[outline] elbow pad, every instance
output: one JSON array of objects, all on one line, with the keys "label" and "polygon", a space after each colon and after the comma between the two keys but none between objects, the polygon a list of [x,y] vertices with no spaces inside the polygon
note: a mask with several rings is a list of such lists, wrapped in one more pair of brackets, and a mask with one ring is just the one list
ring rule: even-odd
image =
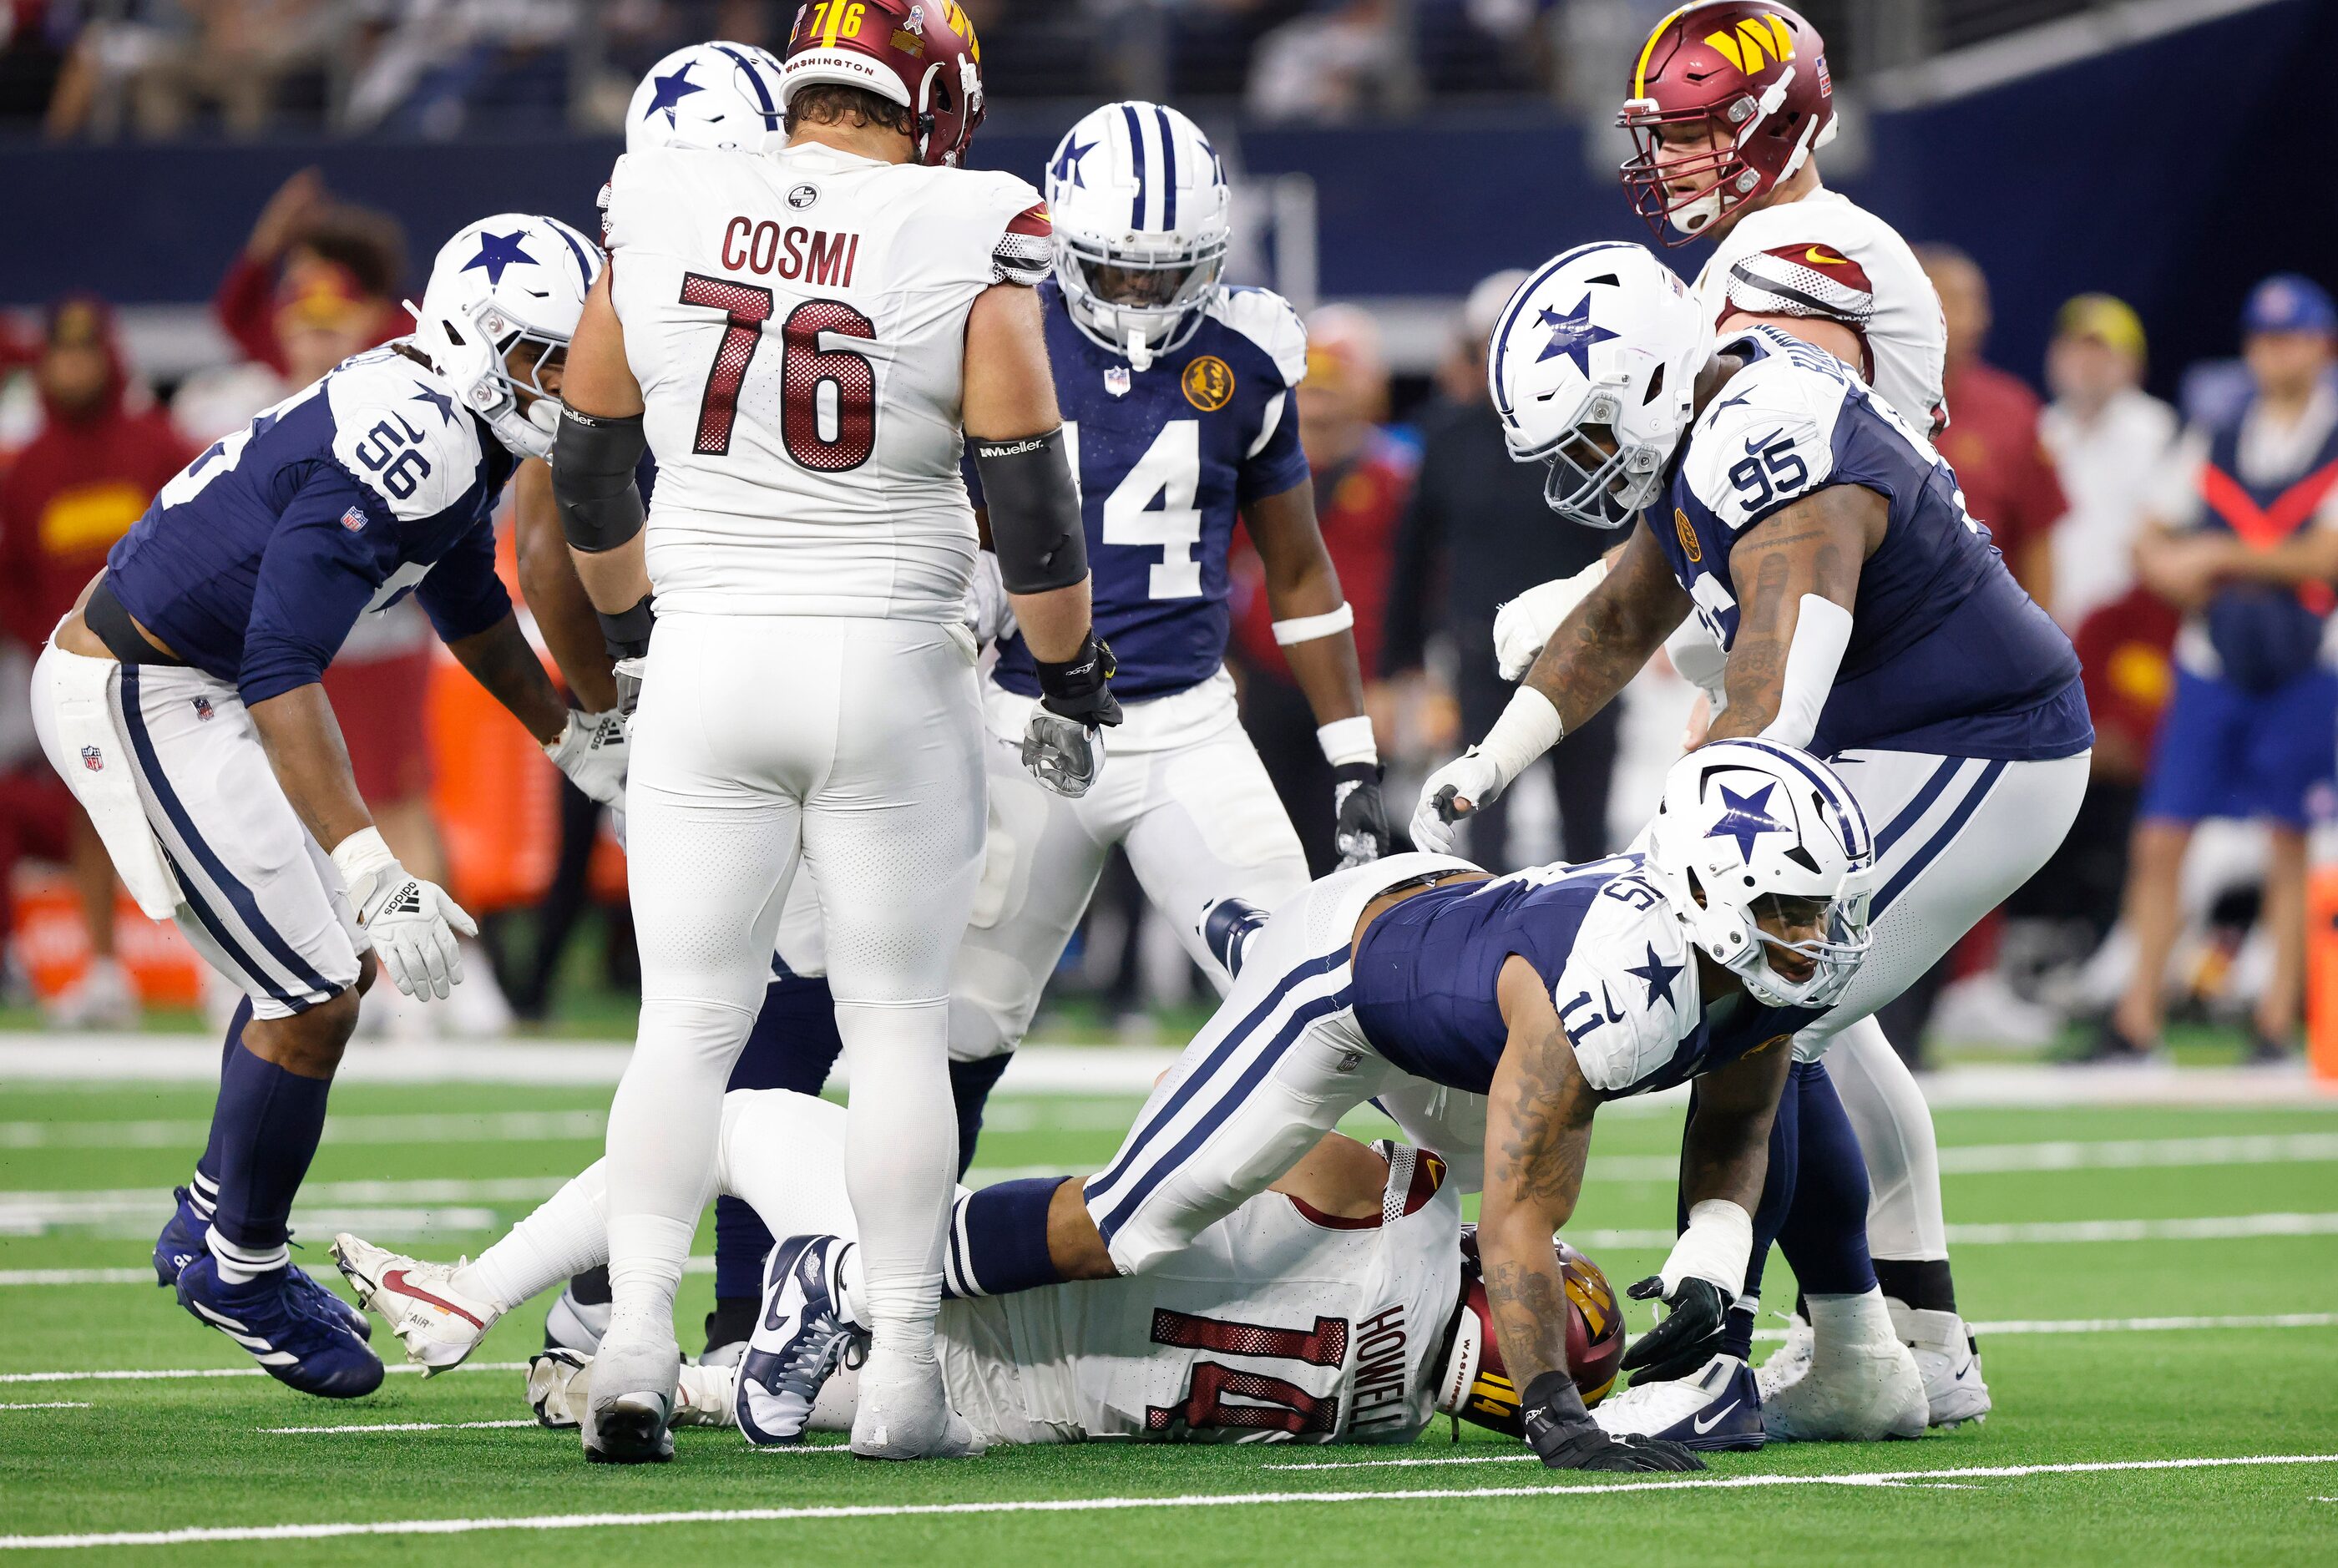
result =
[{"label": "elbow pad", "polygon": [[974,455],[988,512],[991,532],[1004,586],[1010,594],[1029,594],[1076,585],[1086,576],[1088,568],[1079,494],[1060,426],[1039,436],[1001,441],[972,440]]},{"label": "elbow pad", "polygon": [[554,446],[552,466],[554,495],[566,540],[575,551],[597,554],[627,543],[643,530],[646,512],[635,482],[635,468],[646,446],[642,416],[608,419],[567,408],[563,411]]}]

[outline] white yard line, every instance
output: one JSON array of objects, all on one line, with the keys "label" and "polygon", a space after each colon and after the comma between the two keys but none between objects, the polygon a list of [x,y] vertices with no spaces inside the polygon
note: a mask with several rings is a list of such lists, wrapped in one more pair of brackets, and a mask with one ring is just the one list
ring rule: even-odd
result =
[{"label": "white yard line", "polygon": [[[2071,1141],[1943,1146],[1939,1151],[1940,1169],[1949,1174],[1982,1174],[2106,1169],[2167,1168],[2338,1161],[2338,1133],[2299,1133],[2140,1140]],[[1586,1168],[1588,1180],[1671,1181],[1677,1176],[1678,1158],[1671,1155],[1592,1156]]]},{"label": "white yard line", "polygon": [[87,1409],[93,1407],[89,1402],[68,1401],[0,1403],[0,1411],[17,1411],[63,1409]]},{"label": "white yard line", "polygon": [[414,1422],[364,1425],[292,1426],[256,1429],[268,1435],[329,1435],[400,1433],[427,1431],[533,1427],[541,1424],[532,1418],[441,1423]]},{"label": "white yard line", "polygon": [[[157,1381],[265,1377],[266,1371],[256,1366],[226,1367],[165,1369],[114,1369],[0,1373],[0,1385],[92,1381]],[[441,1376],[463,1373],[526,1371],[528,1363],[519,1362],[469,1362],[447,1369]],[[404,1363],[386,1366],[386,1372],[395,1375],[421,1375],[425,1369],[416,1365]]]},{"label": "white yard line", "polygon": [[[596,1141],[605,1136],[606,1111],[591,1109],[568,1111],[328,1116],[321,1140],[326,1143],[363,1144]],[[201,1147],[209,1131],[206,1120],[122,1120],[0,1121],[0,1149],[64,1147]]]},{"label": "white yard line", "polygon": [[162,1531],[0,1536],[0,1549],[53,1549],[386,1535],[442,1535],[506,1530],[561,1531],[679,1524],[1195,1509],[1239,1506],[1320,1505],[1626,1494],[1816,1485],[1867,1487],[1920,1486],[1960,1478],[2005,1478],[2107,1472],[2338,1464],[2338,1454],[2124,1461],[1807,1475],[1755,1475],[1579,1485],[1320,1492],[1283,1492],[896,1504],[830,1505],[624,1514],[526,1515],[190,1528]]},{"label": "white yard line", "polygon": [[[458,1232],[496,1231],[504,1228],[505,1219],[496,1210],[473,1205],[418,1206],[297,1208],[291,1220],[294,1230],[308,1237],[348,1230],[378,1241],[417,1240]],[[103,1193],[92,1202],[65,1194],[34,1194],[59,1201],[15,1204],[0,1201],[0,1236],[29,1237],[64,1228],[101,1236],[151,1238],[170,1213],[170,1195],[163,1193],[159,1201],[128,1202],[110,1200]]]},{"label": "white yard line", "polygon": [[[2007,1223],[1951,1223],[1947,1228],[1948,1239],[1954,1245],[2051,1244],[2166,1240],[2236,1240],[2338,1234],[2338,1213],[2268,1212],[2236,1216]],[[1678,1238],[1672,1229],[1593,1230],[1567,1238],[1587,1250],[1670,1248]]]},{"label": "white yard line", "polygon": [[[2338,1327],[2338,1311],[2257,1315],[2183,1316],[2117,1318],[2014,1319],[1968,1322],[1968,1330],[1977,1337],[2326,1328]],[[1783,1340],[1784,1329],[1756,1329],[1754,1338],[1763,1341]]]}]

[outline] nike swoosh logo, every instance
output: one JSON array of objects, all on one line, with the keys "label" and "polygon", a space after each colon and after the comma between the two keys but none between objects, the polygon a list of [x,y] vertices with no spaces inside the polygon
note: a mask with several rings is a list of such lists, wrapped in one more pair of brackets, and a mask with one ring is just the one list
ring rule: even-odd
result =
[{"label": "nike swoosh logo", "polygon": [[1734,1410],[1741,1401],[1734,1400],[1709,1418],[1698,1417],[1692,1418],[1692,1427],[1696,1436],[1701,1436],[1707,1434]]},{"label": "nike swoosh logo", "polygon": [[1812,246],[1806,250],[1805,259],[1814,265],[1832,266],[1848,265],[1848,259],[1840,255],[1826,253],[1821,247]]},{"label": "nike swoosh logo", "polygon": [[470,1311],[409,1281],[408,1270],[395,1269],[385,1274],[382,1282],[384,1287],[428,1304],[464,1319],[483,1329],[487,1326]]}]

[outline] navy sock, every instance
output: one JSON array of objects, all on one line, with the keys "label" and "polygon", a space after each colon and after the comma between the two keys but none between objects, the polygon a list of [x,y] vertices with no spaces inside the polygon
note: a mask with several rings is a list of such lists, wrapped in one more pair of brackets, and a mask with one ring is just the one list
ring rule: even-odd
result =
[{"label": "navy sock", "polygon": [[960,1179],[970,1167],[982,1126],[987,1100],[1012,1058],[1012,1053],[1005,1053],[976,1062],[951,1061],[948,1068],[958,1120]]},{"label": "navy sock", "polygon": [[1046,1238],[1048,1212],[1056,1191],[1069,1177],[1051,1176],[1006,1181],[975,1191],[958,1202],[951,1217],[944,1269],[944,1298],[999,1295],[1063,1281],[1049,1255]]},{"label": "navy sock", "polygon": [[762,1267],[775,1240],[756,1211],[743,1200],[724,1193],[715,1200],[715,1293],[718,1302],[733,1300],[760,1301],[762,1289]]},{"label": "navy sock", "polygon": [[1956,1312],[1956,1300],[1949,1260],[1944,1259],[1874,1259],[1873,1271],[1883,1293],[1918,1310]]},{"label": "navy sock", "polygon": [[289,1237],[289,1220],[294,1197],[313,1156],[324,1122],[331,1081],[301,1076],[267,1061],[241,1044],[227,1056],[211,1132],[220,1161],[219,1193],[213,1221],[214,1231],[251,1260],[281,1251]]},{"label": "navy sock", "polygon": [[1875,1288],[1878,1275],[1869,1255],[1866,1225],[1870,1190],[1863,1153],[1822,1063],[1798,1064],[1798,1081],[1788,1085],[1798,1102],[1797,1181],[1778,1240],[1804,1292],[1823,1295],[1856,1295]]},{"label": "navy sock", "polygon": [[[209,1220],[216,1208],[222,1160],[221,1119],[215,1116],[211,1123],[206,1147],[197,1162],[189,1190],[197,1213]],[[231,1059],[241,1050],[243,1030],[253,1019],[251,999],[247,995],[241,998],[225,1032],[221,1060],[221,1079],[223,1083]]]}]

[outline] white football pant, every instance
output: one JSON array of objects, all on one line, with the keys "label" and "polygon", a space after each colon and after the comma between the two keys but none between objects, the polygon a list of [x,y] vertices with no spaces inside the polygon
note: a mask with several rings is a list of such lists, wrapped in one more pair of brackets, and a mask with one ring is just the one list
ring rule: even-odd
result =
[{"label": "white football pant", "polygon": [[830,985],[852,1081],[845,1177],[863,1245],[871,1325],[879,1341],[918,1357],[929,1354],[946,1219],[956,1174],[955,1117],[947,1075],[949,967],[971,906],[980,861],[985,792],[971,643],[961,628],[910,621],[682,614],[662,615],[633,730],[634,760],[628,783],[629,870],[644,987],[637,1047],[612,1104],[607,1138],[609,1236],[614,1308],[666,1321],[697,1218],[713,1192],[715,1151],[726,1078],[764,996],[782,902],[801,862],[818,893]]}]

